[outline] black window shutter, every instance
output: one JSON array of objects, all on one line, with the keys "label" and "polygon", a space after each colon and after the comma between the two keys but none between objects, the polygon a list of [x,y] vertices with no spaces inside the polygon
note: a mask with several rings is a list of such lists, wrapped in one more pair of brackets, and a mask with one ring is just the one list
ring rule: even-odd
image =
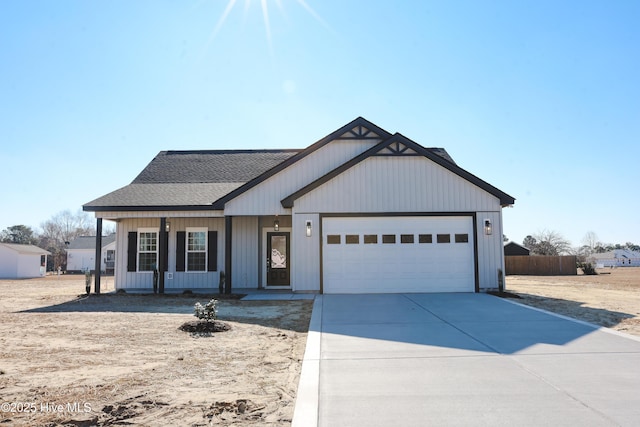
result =
[{"label": "black window shutter", "polygon": [[169,233],[165,231],[161,231],[161,233],[164,233],[164,240],[163,261],[163,271],[168,271],[168,250],[169,246],[168,241]]},{"label": "black window shutter", "polygon": [[136,264],[137,256],[137,232],[128,232],[128,241],[127,264],[127,272],[136,272],[137,268]]},{"label": "black window shutter", "polygon": [[208,271],[217,271],[217,231],[208,231]]},{"label": "black window shutter", "polygon": [[183,272],[185,271],[185,254],[186,232],[184,231],[177,231],[176,252],[176,271]]}]

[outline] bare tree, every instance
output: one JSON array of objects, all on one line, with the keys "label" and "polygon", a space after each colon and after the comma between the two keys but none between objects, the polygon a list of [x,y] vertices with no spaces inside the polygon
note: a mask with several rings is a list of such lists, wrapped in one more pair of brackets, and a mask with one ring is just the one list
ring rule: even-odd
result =
[{"label": "bare tree", "polygon": [[599,245],[599,241],[598,237],[596,233],[592,231],[590,231],[585,234],[582,241],[584,247],[585,246],[589,248],[590,248],[593,252],[598,245]]},{"label": "bare tree", "polygon": [[51,257],[52,265],[47,266],[50,269],[55,270],[66,265],[66,243],[80,236],[95,235],[95,232],[91,225],[90,215],[80,210],[74,215],[70,210],[64,210],[41,224],[42,232],[40,236],[40,241],[39,246],[51,252],[53,256]]},{"label": "bare tree", "polygon": [[534,254],[541,255],[559,255],[571,253],[571,243],[563,237],[559,232],[548,230],[544,230],[534,234],[533,238],[535,243],[534,248],[529,248]]}]

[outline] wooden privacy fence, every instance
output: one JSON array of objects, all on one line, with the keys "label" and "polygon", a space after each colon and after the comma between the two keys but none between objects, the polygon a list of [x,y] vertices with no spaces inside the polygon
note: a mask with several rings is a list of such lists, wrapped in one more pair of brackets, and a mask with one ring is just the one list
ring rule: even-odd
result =
[{"label": "wooden privacy fence", "polygon": [[506,275],[577,275],[577,263],[576,256],[535,256],[505,256],[505,265]]}]

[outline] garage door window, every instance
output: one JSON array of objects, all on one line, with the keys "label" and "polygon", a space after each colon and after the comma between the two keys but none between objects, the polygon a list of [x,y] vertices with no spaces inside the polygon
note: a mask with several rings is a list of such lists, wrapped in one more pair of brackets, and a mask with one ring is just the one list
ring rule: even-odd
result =
[{"label": "garage door window", "polygon": [[347,235],[345,236],[345,240],[346,244],[359,244],[359,235],[355,234],[357,235]]},{"label": "garage door window", "polygon": [[468,243],[468,234],[455,234],[455,242],[458,243]]},{"label": "garage door window", "polygon": [[450,235],[448,234],[437,234],[437,243],[450,243]]},{"label": "garage door window", "polygon": [[413,244],[414,242],[414,235],[412,234],[402,234],[401,237],[401,243],[406,244]]},{"label": "garage door window", "polygon": [[341,242],[341,236],[339,235],[328,235],[327,238],[327,243],[330,244],[340,244]]},{"label": "garage door window", "polygon": [[432,243],[432,234],[419,234],[419,243],[422,244],[428,244]]},{"label": "garage door window", "polygon": [[382,236],[382,240],[383,244],[395,244],[396,242],[396,235],[394,234],[385,234]]},{"label": "garage door window", "polygon": [[364,244],[377,244],[378,242],[378,236],[375,234],[367,234],[365,235],[364,236]]}]

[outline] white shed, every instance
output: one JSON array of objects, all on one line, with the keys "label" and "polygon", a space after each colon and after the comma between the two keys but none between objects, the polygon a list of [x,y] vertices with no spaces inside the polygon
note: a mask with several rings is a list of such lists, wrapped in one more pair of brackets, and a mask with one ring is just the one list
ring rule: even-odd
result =
[{"label": "white shed", "polygon": [[[95,270],[95,254],[96,236],[79,236],[68,244],[67,251],[67,264],[66,271],[69,273],[82,273],[88,270]],[[107,236],[103,236],[102,240],[101,257],[101,271],[111,275],[114,271],[115,255],[115,234]]]},{"label": "white shed", "polygon": [[0,278],[7,279],[20,279],[40,277],[45,276],[46,272],[47,256],[52,253],[33,245],[5,243],[0,243]]}]

